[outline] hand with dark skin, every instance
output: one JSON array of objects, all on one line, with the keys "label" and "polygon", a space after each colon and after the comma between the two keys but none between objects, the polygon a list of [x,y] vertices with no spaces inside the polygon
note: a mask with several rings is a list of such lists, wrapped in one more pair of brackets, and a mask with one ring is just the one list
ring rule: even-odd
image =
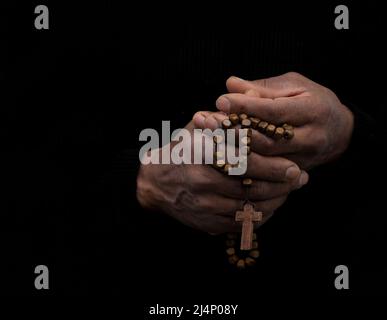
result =
[{"label": "hand with dark skin", "polygon": [[347,148],[351,139],[353,128],[353,115],[349,109],[341,103],[337,97],[331,90],[316,83],[297,73],[291,72],[280,76],[252,81],[248,81],[233,77],[229,78],[226,83],[229,93],[219,97],[216,103],[218,109],[222,112],[212,116],[204,122],[195,120],[195,125],[201,128],[214,128],[215,124],[225,118],[224,114],[237,113],[244,113],[277,125],[287,123],[294,126],[294,138],[290,140],[283,140],[276,141],[254,130],[251,146],[252,150],[260,155],[271,156],[280,156],[289,159],[298,164],[301,168],[306,170],[331,161],[339,157]]},{"label": "hand with dark skin", "polygon": [[[137,181],[137,198],[143,207],[149,209],[162,210],[174,218],[191,227],[213,234],[219,234],[227,232],[240,231],[240,225],[234,221],[235,212],[241,208],[245,198],[245,192],[242,186],[240,177],[227,176],[217,171],[209,165],[203,165],[185,164],[181,165],[169,164],[150,164],[141,166]],[[264,157],[253,153],[249,155],[246,175],[255,181],[249,192],[249,198],[255,205],[255,209],[265,213],[263,223],[272,215],[274,211],[284,203],[289,193],[307,183],[308,179],[307,173],[299,169],[297,165],[291,161],[280,157]],[[185,127],[192,133],[194,127],[193,121]],[[210,117],[212,113],[204,113]]]}]

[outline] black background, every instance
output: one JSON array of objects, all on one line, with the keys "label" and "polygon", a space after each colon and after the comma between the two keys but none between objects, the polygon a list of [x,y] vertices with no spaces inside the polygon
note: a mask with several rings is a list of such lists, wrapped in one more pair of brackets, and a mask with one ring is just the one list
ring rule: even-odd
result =
[{"label": "black background", "polygon": [[[250,278],[225,271],[217,240],[185,228],[161,215],[144,212],[137,207],[134,196],[139,133],[141,129],[160,126],[162,120],[171,120],[175,128],[185,125],[197,110],[213,110],[216,97],[225,92],[225,81],[231,74],[253,80],[294,70],[332,89],[342,100],[350,102],[385,123],[385,31],[383,10],[375,3],[350,4],[350,30],[335,30],[334,3],[287,4],[272,1],[268,4],[261,1],[220,5],[215,10],[208,5],[124,5],[108,1],[94,1],[89,3],[46,3],[50,10],[50,30],[34,30],[34,9],[39,3],[2,7],[1,40],[1,170],[0,239],[2,255],[1,273],[8,275],[2,289],[7,294],[117,294],[137,290],[144,292],[146,304],[168,298],[165,292],[185,303],[203,295],[219,299],[226,295],[223,287],[237,295],[240,282]],[[261,242],[265,245],[258,283],[251,284],[258,295],[260,292],[333,291],[334,265],[349,264],[360,254],[362,263],[354,265],[354,292],[371,293],[367,282],[377,283],[379,278],[369,278],[369,269],[380,275],[382,255],[380,245],[385,240],[383,225],[374,220],[384,213],[381,194],[383,187],[377,187],[378,164],[383,162],[382,145],[375,149],[351,156],[367,160],[359,166],[349,168],[346,163],[326,167],[312,175],[310,186],[293,196],[273,220],[261,229]],[[34,266],[45,263],[50,269],[51,290],[38,293],[34,288]],[[351,227],[355,215],[363,228]],[[342,242],[336,243],[335,235],[340,235]]]}]

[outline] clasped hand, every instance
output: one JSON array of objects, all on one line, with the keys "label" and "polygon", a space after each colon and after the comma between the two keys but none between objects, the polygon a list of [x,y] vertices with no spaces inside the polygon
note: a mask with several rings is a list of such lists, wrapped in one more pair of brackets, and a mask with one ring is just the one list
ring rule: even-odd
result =
[{"label": "clasped hand", "polygon": [[[226,83],[229,93],[219,97],[216,103],[219,112],[200,111],[195,114],[192,121],[185,127],[192,132],[194,128],[209,128],[213,130],[220,127],[223,120],[231,113],[243,113],[279,125],[286,123],[294,125],[295,137],[291,140],[282,140],[276,141],[254,130],[251,142],[252,151],[248,158],[248,166],[245,176],[252,178],[254,182],[249,193],[249,199],[255,204],[256,210],[264,212],[263,223],[285,202],[289,193],[307,184],[309,177],[306,170],[336,159],[346,150],[351,138],[353,127],[353,115],[339,100],[332,91],[296,73],[288,73],[278,77],[249,81],[234,77],[229,78]],[[148,164],[141,166],[137,181],[137,198],[144,208],[162,210],[185,224],[203,231],[216,234],[241,230],[239,225],[234,220],[235,211],[240,209],[246,197],[239,177],[226,176],[207,165]]]}]

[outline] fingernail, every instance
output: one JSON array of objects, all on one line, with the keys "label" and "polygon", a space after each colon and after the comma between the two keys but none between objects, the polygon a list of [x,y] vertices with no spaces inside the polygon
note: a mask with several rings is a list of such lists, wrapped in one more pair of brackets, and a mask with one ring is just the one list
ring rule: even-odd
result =
[{"label": "fingernail", "polygon": [[244,79],[240,78],[241,77],[232,76],[233,79],[240,81],[246,81]]},{"label": "fingernail", "polygon": [[290,167],[286,170],[286,174],[285,176],[287,180],[291,180],[290,181],[295,179],[299,176],[300,172],[299,168],[296,166],[294,165]]},{"label": "fingernail", "polygon": [[304,171],[302,171],[302,172],[299,179],[299,187],[301,187],[308,183],[309,178],[308,174]]},{"label": "fingernail", "polygon": [[216,107],[221,111],[226,112],[224,113],[229,113],[230,109],[230,102],[227,98],[223,97],[219,97],[216,102]]},{"label": "fingernail", "polygon": [[199,126],[200,128],[204,128],[205,126],[205,122],[206,118],[202,115],[198,115],[195,117],[195,121],[198,127]]}]

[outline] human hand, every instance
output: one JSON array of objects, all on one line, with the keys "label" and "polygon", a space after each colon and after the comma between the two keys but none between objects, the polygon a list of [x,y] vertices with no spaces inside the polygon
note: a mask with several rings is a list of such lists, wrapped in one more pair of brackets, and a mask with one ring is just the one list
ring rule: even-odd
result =
[{"label": "human hand", "polygon": [[234,77],[228,78],[227,87],[230,93],[219,97],[216,104],[219,110],[226,113],[245,113],[250,116],[259,118],[276,125],[287,123],[293,125],[295,135],[293,139],[276,141],[258,132],[254,132],[251,145],[252,150],[262,155],[275,156],[282,156],[292,160],[303,169],[309,169],[337,158],[346,150],[351,139],[353,128],[353,116],[350,110],[341,103],[337,97],[331,90],[316,83],[297,73],[291,72],[280,76],[252,81],[247,81]]},{"label": "human hand", "polygon": [[[234,221],[235,212],[241,209],[245,198],[245,192],[242,186],[240,178],[222,174],[208,165],[170,164],[150,164],[141,166],[137,181],[137,197],[141,205],[146,208],[162,210],[174,218],[191,227],[210,233],[217,234],[227,232],[235,232],[240,230],[240,225]],[[299,169],[297,165],[286,159],[275,157],[262,157],[255,154],[250,154],[254,162],[259,162],[260,166],[251,165],[249,160],[246,175],[254,180],[249,192],[249,198],[254,204],[256,210],[264,212],[264,219],[261,224],[265,222],[279,206],[284,203],[289,192],[298,188],[307,182],[308,178],[307,174]],[[194,126],[192,122],[185,127],[192,133]]]}]

